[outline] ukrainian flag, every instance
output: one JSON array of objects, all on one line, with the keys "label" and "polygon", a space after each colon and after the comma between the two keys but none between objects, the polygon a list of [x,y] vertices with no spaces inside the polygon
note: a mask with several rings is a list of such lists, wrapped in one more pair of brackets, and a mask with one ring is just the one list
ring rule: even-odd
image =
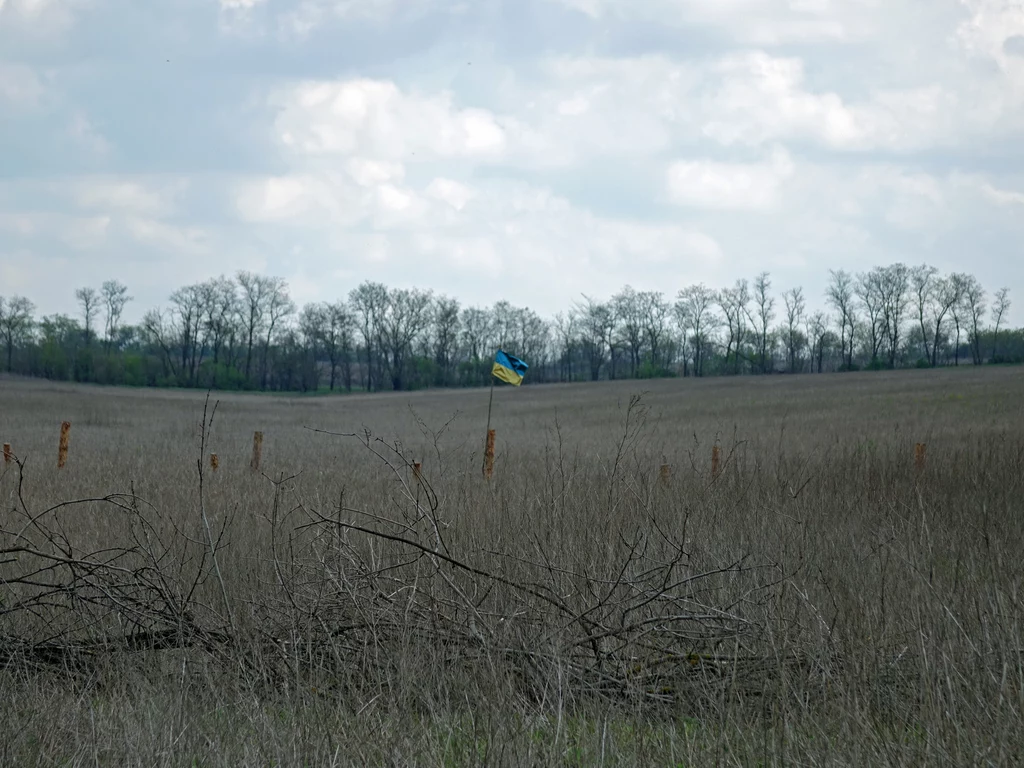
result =
[{"label": "ukrainian flag", "polygon": [[529,366],[521,360],[500,350],[499,350],[496,355],[492,370],[492,375],[497,378],[510,384],[517,386],[521,385],[524,376]]}]

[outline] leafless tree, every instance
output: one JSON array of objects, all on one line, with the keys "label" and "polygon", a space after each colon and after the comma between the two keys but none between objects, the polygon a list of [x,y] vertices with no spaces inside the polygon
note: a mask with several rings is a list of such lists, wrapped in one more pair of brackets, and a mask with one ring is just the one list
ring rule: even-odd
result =
[{"label": "leafless tree", "polygon": [[483,359],[484,350],[489,341],[492,334],[492,320],[490,315],[486,310],[476,307],[466,307],[461,314],[461,333],[462,345],[471,362],[478,363]]},{"label": "leafless tree", "polygon": [[881,279],[880,284],[885,333],[888,349],[889,367],[894,369],[899,354],[905,315],[908,304],[910,281],[910,271],[903,263],[897,263],[881,269],[880,275]]},{"label": "leafless tree", "polygon": [[433,347],[434,359],[439,368],[441,376],[441,384],[448,387],[452,382],[452,375],[457,349],[460,326],[460,305],[456,299],[440,295],[434,302],[433,310]]},{"label": "leafless tree", "polygon": [[245,366],[244,373],[247,381],[251,379],[253,350],[263,329],[267,297],[270,287],[268,279],[260,275],[243,270],[237,273],[237,281],[241,291],[239,311],[246,347]]},{"label": "leafless tree", "polygon": [[[932,342],[930,360],[931,366],[936,367],[938,363],[938,352],[945,335],[946,322],[962,299],[963,283],[959,275],[954,274],[948,277],[941,278],[936,281],[931,294],[930,306],[928,312]],[[959,325],[957,321],[957,347],[959,344]]]},{"label": "leafless tree", "polygon": [[559,364],[560,380],[565,381],[573,381],[573,358],[578,342],[578,329],[580,318],[580,313],[576,308],[572,308],[568,312],[556,314],[553,321],[553,330],[558,347],[557,354]]},{"label": "leafless tree", "polygon": [[358,317],[359,328],[363,342],[366,365],[364,384],[367,391],[372,391],[378,384],[380,364],[377,351],[379,347],[382,321],[388,300],[388,289],[384,284],[372,282],[364,282],[350,292],[349,302]]},{"label": "leafless tree", "polygon": [[854,342],[856,334],[856,284],[852,275],[843,270],[830,270],[830,280],[826,293],[827,303],[836,310],[840,328],[840,343],[845,367],[850,370],[853,365]]},{"label": "leafless tree", "polygon": [[746,311],[746,315],[752,326],[756,341],[756,352],[762,373],[767,373],[769,368],[769,346],[770,328],[775,316],[775,299],[770,295],[771,283],[769,272],[762,272],[756,276],[753,286],[753,311]]},{"label": "leafless tree", "polygon": [[112,345],[125,305],[134,298],[127,295],[127,287],[116,280],[108,280],[101,285],[101,295],[105,311],[105,336],[108,348]]},{"label": "leafless tree", "polygon": [[171,331],[166,322],[163,310],[159,307],[146,312],[142,318],[141,327],[144,339],[161,350],[164,373],[177,377],[178,370],[171,344]]},{"label": "leafless tree", "polygon": [[4,298],[0,295],[0,336],[3,340],[6,350],[8,372],[13,371],[13,353],[15,346],[27,341],[33,328],[33,315],[35,308],[32,302],[25,297],[13,296],[5,302]]},{"label": "leafless tree", "polygon": [[207,339],[203,320],[207,311],[205,305],[206,293],[202,285],[195,284],[180,288],[171,295],[172,309],[172,321],[174,325],[174,334],[179,346],[180,364],[178,368],[190,385],[196,384],[201,366],[205,356]]},{"label": "leafless tree", "polygon": [[276,277],[266,278],[265,305],[263,316],[265,320],[265,329],[261,359],[261,388],[266,390],[268,373],[268,358],[271,342],[275,333],[282,321],[295,313],[296,307],[289,295],[287,285],[283,278]]},{"label": "leafless tree", "polygon": [[866,273],[862,273],[858,276],[855,288],[856,293],[863,305],[867,315],[867,335],[870,352],[870,361],[875,364],[879,359],[886,332],[885,327],[884,296],[884,277],[882,268],[877,267]]},{"label": "leafless tree", "polygon": [[644,319],[640,295],[628,284],[621,292],[613,296],[612,300],[619,323],[619,331],[630,355],[630,375],[635,377],[639,367],[644,340]]},{"label": "leafless tree", "polygon": [[[235,346],[235,337],[238,331],[238,322],[241,315],[241,308],[238,301],[237,286],[233,280],[222,275],[201,284],[205,314],[203,322],[209,335],[210,344],[212,348],[213,364],[220,364],[222,351],[230,355]],[[229,359],[226,364],[232,364]]]},{"label": "leafless tree", "polygon": [[728,334],[725,352],[725,364],[728,365],[731,356],[734,360],[734,373],[738,374],[740,370],[740,362],[746,327],[745,320],[750,299],[749,285],[746,279],[737,280],[733,288],[723,289],[718,295],[718,303],[724,315]]},{"label": "leafless tree", "polygon": [[638,294],[640,308],[647,348],[650,350],[651,362],[655,367],[665,365],[670,362],[664,358],[667,344],[668,324],[670,309],[661,292],[647,291]]},{"label": "leafless tree", "polygon": [[998,362],[998,344],[999,332],[1006,315],[1011,306],[1008,287],[1003,287],[996,292],[994,299],[994,303],[992,309],[993,331],[993,345],[992,362]]},{"label": "leafless tree", "polygon": [[811,346],[812,369],[816,369],[816,373],[822,373],[823,369],[824,352],[826,347],[829,334],[827,316],[822,312],[816,312],[807,320],[807,333]]},{"label": "leafless tree", "polygon": [[967,319],[970,336],[970,342],[973,363],[981,366],[983,359],[981,344],[982,324],[987,308],[985,291],[978,280],[971,275],[963,287],[962,311]]},{"label": "leafless tree", "polygon": [[916,314],[921,334],[924,358],[930,360],[931,356],[930,341],[930,318],[927,317],[931,309],[938,280],[938,270],[932,266],[924,264],[909,269],[909,279],[912,303]]},{"label": "leafless tree", "polygon": [[796,287],[784,292],[783,297],[786,313],[785,317],[784,338],[787,352],[789,372],[795,373],[797,369],[797,361],[805,339],[800,329],[803,324],[806,306],[802,287]]},{"label": "leafless tree", "polygon": [[100,309],[100,297],[97,291],[90,287],[76,289],[75,296],[79,303],[84,323],[84,336],[86,345],[90,344],[93,336],[92,330],[94,321]]},{"label": "leafless tree", "polygon": [[388,292],[386,308],[380,325],[383,355],[394,390],[401,390],[406,382],[405,376],[408,357],[415,340],[429,325],[432,296],[430,292],[416,289],[397,289]]},{"label": "leafless tree", "polygon": [[691,330],[690,343],[693,349],[694,376],[703,376],[705,359],[710,347],[713,333],[721,321],[714,311],[717,297],[715,292],[703,284],[689,286],[679,291],[675,308],[677,323],[681,329],[686,326]]},{"label": "leafless tree", "polygon": [[608,360],[612,351],[611,347],[615,324],[615,314],[611,303],[603,303],[584,295],[582,303],[577,303],[576,307],[580,320],[580,342],[588,364],[591,381],[597,381],[600,377],[601,369]]}]

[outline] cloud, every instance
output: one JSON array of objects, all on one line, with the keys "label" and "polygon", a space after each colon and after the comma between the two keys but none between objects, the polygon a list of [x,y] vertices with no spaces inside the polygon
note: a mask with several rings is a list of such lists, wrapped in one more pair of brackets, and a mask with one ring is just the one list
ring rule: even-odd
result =
[{"label": "cloud", "polygon": [[690,161],[677,161],[670,166],[667,173],[668,196],[677,205],[697,208],[742,209],[753,209],[762,210],[776,207],[780,201],[780,188],[794,172],[793,162],[782,148],[776,150],[767,162],[755,164],[726,163],[706,160]]},{"label": "cloud", "polygon": [[754,45],[777,45],[812,42],[855,42],[870,37],[878,28],[882,0],[549,0],[573,9],[597,21],[612,23],[643,21],[672,27],[695,26],[722,30],[739,42]]},{"label": "cloud", "polygon": [[87,115],[79,111],[72,116],[67,127],[67,133],[74,141],[94,155],[107,155],[112,149],[112,145],[93,124]]},{"label": "cloud", "polygon": [[546,315],[565,308],[580,291],[605,297],[626,283],[671,293],[691,281],[721,285],[768,268],[780,289],[797,284],[819,297],[828,268],[858,269],[896,259],[975,271],[987,285],[1024,286],[1024,268],[1015,249],[1024,236],[1024,164],[1018,146],[1024,131],[1024,62],[1019,1],[987,0],[542,0],[492,3],[440,0],[196,0],[175,4],[66,0],[4,0],[0,16],[0,115],[0,146],[9,149],[0,188],[0,262],[20,258],[33,269],[4,272],[5,289],[65,296],[46,312],[73,306],[73,288],[116,275],[130,284],[139,308],[165,301],[168,288],[244,267],[289,277],[297,300],[339,298],[364,279],[433,288],[478,304],[518,295]]},{"label": "cloud", "polygon": [[275,126],[278,139],[289,152],[306,156],[358,155],[377,160],[402,160],[446,158],[471,157],[484,159],[500,157],[507,149],[507,133],[494,114],[485,109],[457,107],[450,93],[425,94],[404,92],[393,81],[361,79],[304,82],[287,89],[276,97],[280,110]]},{"label": "cloud", "polygon": [[38,74],[32,68],[18,64],[6,64],[0,61],[0,105],[21,110],[28,110],[35,109],[42,105],[47,94],[47,90]]}]

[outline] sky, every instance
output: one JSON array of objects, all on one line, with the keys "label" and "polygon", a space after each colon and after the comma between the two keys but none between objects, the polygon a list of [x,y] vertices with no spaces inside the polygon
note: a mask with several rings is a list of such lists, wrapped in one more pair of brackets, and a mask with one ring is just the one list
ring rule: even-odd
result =
[{"label": "sky", "polygon": [[605,299],[626,284],[671,296],[692,282],[721,287],[768,270],[776,292],[802,285],[812,307],[820,307],[829,269],[865,270],[896,261],[974,273],[989,291],[1008,285],[1016,301],[1010,320],[1024,325],[1024,0],[0,0],[0,295],[26,294],[42,314],[74,311],[74,289],[116,277],[129,286],[128,322],[166,300],[175,287],[244,269],[285,277],[297,303],[340,299],[363,280],[430,289],[478,306],[506,299],[549,316],[587,295]]}]

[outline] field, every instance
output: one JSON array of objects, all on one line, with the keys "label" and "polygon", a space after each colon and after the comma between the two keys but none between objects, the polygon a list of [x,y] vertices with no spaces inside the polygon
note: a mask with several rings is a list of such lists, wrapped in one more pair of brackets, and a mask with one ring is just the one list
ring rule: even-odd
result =
[{"label": "field", "polygon": [[[1024,369],[995,368],[867,374],[637,382],[496,389],[497,460],[491,481],[481,477],[487,390],[296,398],[108,389],[0,379],[0,442],[10,443],[15,459],[0,468],[0,760],[2,765],[1008,765],[1024,756]],[[71,422],[67,465],[58,471],[58,438],[62,420]],[[250,467],[255,430],[264,434],[259,472]]]}]

